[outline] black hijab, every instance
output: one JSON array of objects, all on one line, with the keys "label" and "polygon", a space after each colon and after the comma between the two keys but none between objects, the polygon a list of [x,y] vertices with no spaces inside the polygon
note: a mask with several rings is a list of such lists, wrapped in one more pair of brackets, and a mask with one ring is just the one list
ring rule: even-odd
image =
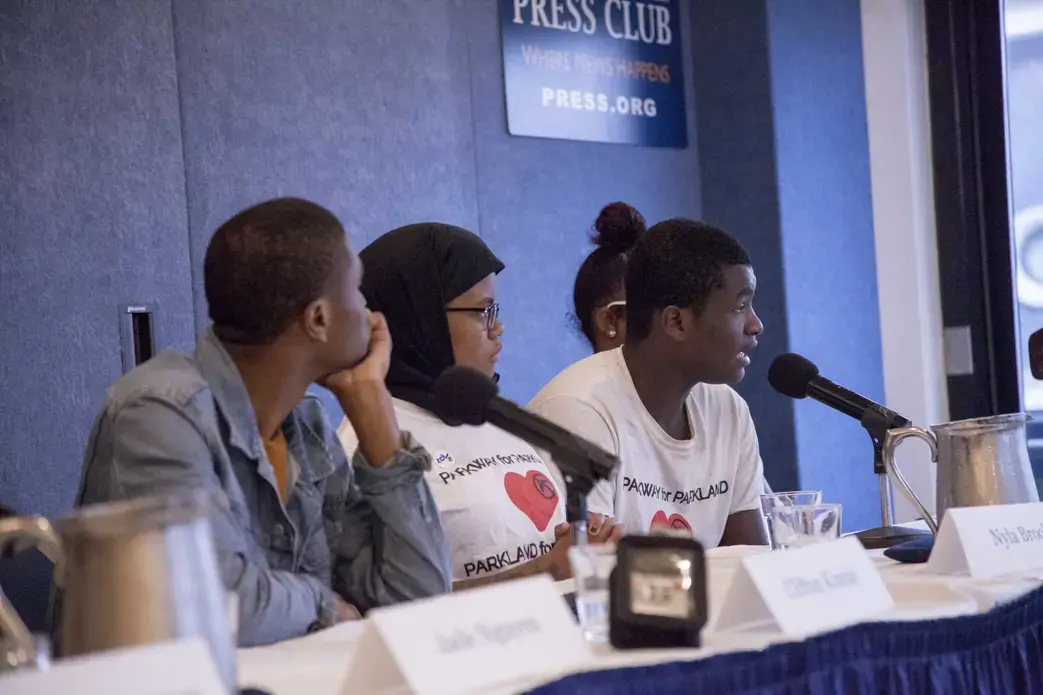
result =
[{"label": "black hijab", "polygon": [[491,274],[499,274],[505,266],[476,235],[461,228],[441,223],[419,223],[398,228],[380,237],[359,253],[364,266],[362,290],[370,309],[380,312],[387,318],[393,345],[387,384],[393,396],[428,409],[432,404],[432,387],[438,376],[455,362],[445,307],[449,303]]}]

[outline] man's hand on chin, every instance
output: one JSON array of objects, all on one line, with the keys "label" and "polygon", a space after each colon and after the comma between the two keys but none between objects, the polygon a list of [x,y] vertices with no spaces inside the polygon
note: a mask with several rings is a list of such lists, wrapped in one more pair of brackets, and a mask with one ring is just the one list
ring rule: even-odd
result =
[{"label": "man's hand on chin", "polygon": [[319,383],[333,392],[356,433],[359,443],[359,449],[371,467],[381,467],[390,462],[403,443],[394,410],[392,398],[384,382],[389,370],[392,344],[386,320],[380,313],[370,312],[369,319],[371,332],[368,352],[365,358],[355,366],[330,375]]}]

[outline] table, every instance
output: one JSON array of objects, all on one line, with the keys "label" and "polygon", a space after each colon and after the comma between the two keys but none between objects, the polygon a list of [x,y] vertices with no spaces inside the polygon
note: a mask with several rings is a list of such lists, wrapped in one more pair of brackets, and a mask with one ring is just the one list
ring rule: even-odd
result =
[{"label": "table", "polygon": [[[352,663],[365,623],[344,623],[322,632],[270,646],[238,650],[239,685],[259,687],[275,695],[342,695],[341,686]],[[895,610],[876,617],[875,621],[916,621],[981,613],[1025,596],[1043,584],[1043,577],[1020,576],[988,581],[975,581],[968,578],[931,576],[924,565],[904,565],[884,558],[881,551],[869,551],[896,603]],[[758,650],[790,641],[780,633],[766,630],[724,634],[708,629],[703,634],[703,648],[691,650],[644,650],[620,652],[605,648],[592,648],[588,660],[572,673],[590,672],[671,662],[692,662],[731,652]],[[707,580],[711,622],[720,610],[726,592],[743,558],[755,553],[768,552],[765,548],[744,546],[713,549],[707,553]],[[507,684],[497,692],[508,693],[523,692],[570,675],[570,673],[534,673],[526,681]],[[560,582],[562,593],[571,591],[571,582]]]}]

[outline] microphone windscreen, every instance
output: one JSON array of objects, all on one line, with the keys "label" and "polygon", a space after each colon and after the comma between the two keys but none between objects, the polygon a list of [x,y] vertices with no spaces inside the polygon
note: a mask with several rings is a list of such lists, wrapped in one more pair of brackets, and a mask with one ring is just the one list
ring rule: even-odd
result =
[{"label": "microphone windscreen", "polygon": [[806,398],[809,382],[820,374],[816,365],[801,355],[790,353],[779,356],[773,361],[768,370],[768,380],[773,389],[786,396],[796,399]]},{"label": "microphone windscreen", "polygon": [[486,411],[489,404],[498,394],[498,386],[494,380],[477,371],[464,366],[453,366],[443,372],[436,381],[433,388],[434,398],[434,412],[442,421],[451,426],[457,426],[462,424],[479,425],[486,423]]}]

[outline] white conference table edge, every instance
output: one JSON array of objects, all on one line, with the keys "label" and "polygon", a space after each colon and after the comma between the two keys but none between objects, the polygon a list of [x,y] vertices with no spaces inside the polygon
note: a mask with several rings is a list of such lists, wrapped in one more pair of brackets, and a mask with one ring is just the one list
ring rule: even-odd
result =
[{"label": "white conference table edge", "polygon": [[[365,621],[340,624],[326,631],[265,647],[238,650],[240,687],[257,687],[275,695],[349,695],[342,690]],[[877,618],[881,620],[915,620],[968,615],[1017,598],[1038,586],[1039,582],[1026,579],[984,582],[958,577],[934,578],[924,572],[924,565],[905,565],[884,558],[881,551],[870,551],[892,593],[902,594],[913,602]],[[556,673],[542,672],[525,679],[482,691],[488,693],[517,693],[578,673],[678,661],[696,660],[727,652],[759,650],[776,643],[800,640],[775,632],[716,633],[708,629],[703,634],[703,647],[695,649],[615,651],[608,647],[591,647],[589,660],[565,671]],[[744,556],[739,549],[716,549],[710,552],[708,572],[726,573],[733,570]],[[562,595],[573,592],[572,579],[555,583]],[[935,606],[917,604],[917,597],[928,595]],[[938,591],[948,592],[947,603],[937,603]],[[902,526],[927,529],[922,520]],[[711,604],[721,604],[711,598]],[[708,574],[708,585],[713,583]]]}]

